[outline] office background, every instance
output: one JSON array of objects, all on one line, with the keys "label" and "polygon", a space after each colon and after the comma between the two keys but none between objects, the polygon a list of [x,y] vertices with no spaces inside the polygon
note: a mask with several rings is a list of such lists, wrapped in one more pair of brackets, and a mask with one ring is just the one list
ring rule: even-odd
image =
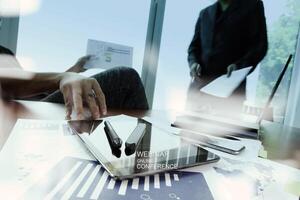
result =
[{"label": "office background", "polygon": [[[168,109],[183,110],[187,88],[190,81],[186,58],[188,45],[193,35],[195,22],[201,9],[216,1],[213,0],[194,0],[182,1],[160,0],[103,1],[93,0],[87,2],[79,1],[37,0],[30,0],[32,9],[30,13],[25,13],[18,18],[2,18],[1,37],[1,43],[15,50],[22,65],[27,69],[37,71],[63,71],[73,64],[78,58],[85,54],[87,39],[94,39],[132,46],[134,47],[133,66],[141,75],[144,82],[148,98],[154,109]],[[300,5],[299,0],[280,0],[275,2],[271,0],[263,0],[267,20],[269,43],[269,52],[259,67],[249,78],[247,86],[247,104],[260,107],[264,104],[287,57],[291,53],[296,56],[286,75],[273,103],[275,110],[275,120],[281,123],[300,127],[299,115],[300,109],[299,77],[300,73],[299,47],[298,43],[299,39]]]}]

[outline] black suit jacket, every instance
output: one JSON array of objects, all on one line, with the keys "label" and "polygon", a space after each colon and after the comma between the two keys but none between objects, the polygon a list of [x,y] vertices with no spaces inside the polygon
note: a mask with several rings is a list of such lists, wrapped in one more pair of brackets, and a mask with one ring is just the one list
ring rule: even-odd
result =
[{"label": "black suit jacket", "polygon": [[5,54],[9,55],[14,56],[14,53],[9,49],[5,47],[0,45],[0,54]]},{"label": "black suit jacket", "polygon": [[219,3],[217,2],[201,11],[196,26],[194,36],[188,50],[188,61],[190,66],[195,62],[200,64],[202,68],[202,75],[211,76],[217,76],[226,73],[228,65],[235,64],[240,68],[251,66],[256,66],[263,58],[266,54],[268,46],[266,25],[263,2],[260,0],[233,0],[231,5],[228,8],[221,16],[217,18],[217,15]]}]

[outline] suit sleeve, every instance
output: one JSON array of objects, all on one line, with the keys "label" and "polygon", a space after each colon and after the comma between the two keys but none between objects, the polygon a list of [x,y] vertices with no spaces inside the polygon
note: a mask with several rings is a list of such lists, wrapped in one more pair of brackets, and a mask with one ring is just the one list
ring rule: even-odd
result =
[{"label": "suit sleeve", "polygon": [[0,54],[4,54],[8,55],[15,56],[13,52],[9,49],[5,47],[0,45]]},{"label": "suit sleeve", "polygon": [[250,66],[252,66],[256,67],[256,66],[265,56],[267,52],[268,46],[267,32],[265,15],[264,10],[263,2],[259,0],[255,8],[255,13],[251,14],[252,18],[251,16],[249,27],[250,27],[248,40],[252,42],[249,42],[252,44],[247,52],[241,59],[234,63],[239,67],[237,68],[242,68]]},{"label": "suit sleeve", "polygon": [[195,32],[192,40],[189,46],[188,51],[188,60],[189,66],[190,68],[193,63],[197,63],[201,64],[199,59],[201,56],[201,41],[200,34],[201,14],[200,14],[197,21],[195,28]]}]

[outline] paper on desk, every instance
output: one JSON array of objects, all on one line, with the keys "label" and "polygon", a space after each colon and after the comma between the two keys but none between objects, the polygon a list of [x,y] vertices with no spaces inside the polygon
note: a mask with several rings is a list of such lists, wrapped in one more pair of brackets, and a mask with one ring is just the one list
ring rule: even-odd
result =
[{"label": "paper on desk", "polygon": [[[2,199],[47,199],[42,197],[46,196],[50,199],[58,199],[55,194],[63,194],[67,196],[77,195],[82,197],[86,194],[97,197],[93,199],[137,199],[136,197],[146,197],[142,199],[157,199],[155,195],[166,195],[170,198],[179,199],[199,199],[199,194],[207,197],[203,199],[248,199],[268,199],[269,195],[275,193],[283,199],[298,199],[284,190],[278,192],[277,187],[281,188],[290,182],[297,183],[300,179],[300,171],[276,165],[272,162],[259,159],[251,161],[245,161],[223,158],[217,163],[181,170],[184,173],[170,172],[155,177],[151,176],[142,177],[131,180],[114,181],[108,175],[87,153],[76,136],[65,135],[62,130],[62,121],[24,120],[19,120],[7,142],[0,153],[0,193]],[[29,195],[37,198],[20,198]]]},{"label": "paper on desk", "polygon": [[226,74],[219,77],[201,89],[199,90],[202,92],[215,96],[225,98],[229,97],[234,91],[243,81],[247,76],[252,67],[248,67],[240,70],[233,71],[230,77],[228,78]]},{"label": "paper on desk", "polygon": [[[258,152],[261,147],[261,142],[257,140],[245,139],[241,138],[241,142],[245,145],[246,149],[239,155],[233,155],[225,153],[209,148],[204,148],[220,156],[221,160],[215,163],[181,170],[181,171],[202,172],[209,187],[214,199],[254,199],[258,200],[271,199],[279,199],[298,200],[297,191],[292,188],[292,192],[287,189],[285,189],[292,180],[293,186],[298,184],[300,177],[300,171],[292,168],[281,165],[265,159],[258,158]],[[144,117],[143,119],[153,124],[166,131],[168,131],[176,135],[180,134],[180,129],[176,128],[170,127],[170,123],[150,117]],[[278,188],[282,188],[279,191]]]},{"label": "paper on desk", "polygon": [[283,166],[271,161],[258,158],[254,160],[250,160],[244,161],[237,159],[222,158],[213,168],[215,172],[219,177],[215,183],[214,182],[216,188],[219,183],[223,189],[226,184],[226,190],[232,198],[229,199],[254,199],[258,200],[270,199],[274,200],[279,199],[293,200],[298,200],[300,197],[286,190],[284,186],[291,180],[295,181],[299,179],[299,170],[293,169],[289,167]]},{"label": "paper on desk", "polygon": [[132,67],[133,53],[133,47],[126,46],[112,43],[94,40],[89,39],[87,45],[87,55],[92,55],[91,59],[88,61],[84,67],[87,69],[94,68],[98,68],[109,69],[113,67],[120,66]]},{"label": "paper on desk", "polygon": [[64,121],[32,120],[25,120],[18,120],[13,130],[0,153],[0,193],[2,199],[20,199],[20,196],[30,188],[33,184],[42,179],[49,170],[67,156],[71,156],[83,159],[88,159],[92,160],[93,158],[89,152],[83,147],[79,137],[72,135],[66,135],[63,130]]},{"label": "paper on desk", "polygon": [[[71,197],[85,199],[161,199],[165,199],[170,198],[195,200],[201,198],[209,200],[214,199],[208,186],[206,172],[210,170],[204,167],[196,172],[182,171],[163,172],[158,174],[135,178],[133,181],[127,180],[114,180],[109,175],[101,166],[86,154],[85,149],[78,142],[79,138],[73,135],[65,135],[61,125],[66,123],[61,121],[26,120],[19,120],[16,125],[11,135],[0,154],[0,190],[1,198],[6,199],[70,199]],[[123,118],[126,116],[122,115],[115,118]]]}]

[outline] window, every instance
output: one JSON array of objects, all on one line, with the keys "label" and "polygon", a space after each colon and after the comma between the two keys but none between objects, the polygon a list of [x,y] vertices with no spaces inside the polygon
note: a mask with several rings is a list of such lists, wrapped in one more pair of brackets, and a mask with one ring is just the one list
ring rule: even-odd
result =
[{"label": "window", "polygon": [[[28,58],[31,69],[37,71],[63,71],[73,64],[77,59],[85,54],[88,39],[94,39],[126,45],[134,47],[133,67],[141,74],[147,30],[150,2],[134,0],[125,2],[116,0],[106,1],[73,2],[53,0],[51,1],[43,1],[39,10],[34,14],[20,17],[19,35],[17,55],[22,58]],[[185,106],[186,94],[190,81],[189,70],[187,62],[187,50],[193,36],[196,21],[201,10],[216,1],[214,0],[206,0],[174,1],[168,0],[166,6],[160,51],[153,106],[154,109],[168,109],[183,110]],[[296,0],[285,0],[277,1],[275,5],[273,0],[264,0],[268,31],[269,43],[268,54],[257,69],[247,80],[247,100],[244,104],[255,107],[263,107],[278,76],[289,54],[294,54],[295,50],[300,18],[300,3]],[[292,63],[272,103],[274,110],[276,121],[283,121],[289,88]]]},{"label": "window", "polygon": [[[276,4],[271,0],[264,0],[265,5],[268,29],[269,47],[268,53],[264,60],[262,61],[259,73],[259,77],[257,87],[256,99],[255,101],[256,105],[260,106],[265,103],[275,83],[275,81],[278,77],[290,53],[295,55],[295,54],[298,35],[300,18],[300,2],[296,0],[284,0],[276,2]],[[281,83],[272,103],[274,115],[274,120],[278,122],[283,122],[285,113],[291,77],[292,68],[294,63],[292,61]]]},{"label": "window", "polygon": [[[200,10],[215,2],[211,0],[201,1],[192,0],[183,2],[179,1],[167,1],[159,62],[153,108],[160,109],[167,109],[183,110],[185,105],[186,95],[190,81],[188,64],[187,63],[187,49],[194,33],[194,27],[199,14]],[[300,3],[296,0],[282,0],[275,3],[271,0],[264,0],[265,12],[267,23],[269,42],[269,49],[267,55],[258,68],[248,77],[247,84],[247,100],[244,104],[256,107],[263,107],[287,58],[290,53],[295,54],[296,41],[300,19]],[[282,121],[284,116],[290,79],[292,63],[284,78],[273,102],[274,112],[276,121]]]},{"label": "window", "polygon": [[70,1],[49,0],[42,1],[40,9],[35,13],[20,17],[19,33],[17,55],[23,60],[28,61],[31,69],[37,71],[64,71],[73,64],[80,57],[86,54],[87,39],[92,39],[116,43],[134,47],[133,60],[133,67],[139,72],[141,72],[142,66],[147,27],[150,5],[150,0],[146,1],[133,0],[129,1],[122,1],[114,0],[106,1],[102,0],[82,1]]},{"label": "window", "polygon": [[194,29],[196,21],[199,15],[200,10],[214,1],[208,0],[203,1],[193,0],[188,1],[166,1],[166,7],[164,21],[158,68],[153,107],[155,109],[172,109],[181,110],[185,107],[186,94],[190,80],[188,64],[187,63],[187,48],[190,43],[194,33]]}]

